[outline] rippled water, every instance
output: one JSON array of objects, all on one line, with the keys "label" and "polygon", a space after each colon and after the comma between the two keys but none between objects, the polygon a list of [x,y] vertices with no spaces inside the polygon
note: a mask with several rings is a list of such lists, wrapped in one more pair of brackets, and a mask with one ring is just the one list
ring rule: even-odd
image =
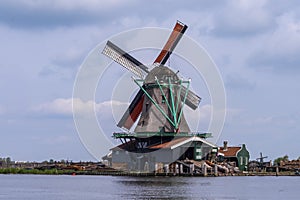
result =
[{"label": "rippled water", "polygon": [[101,176],[70,176],[38,175],[0,175],[0,199],[7,200],[23,199],[38,200],[55,200],[62,199],[66,200],[97,199],[206,199],[211,200],[228,199],[300,199],[300,177],[201,177],[123,177]]}]

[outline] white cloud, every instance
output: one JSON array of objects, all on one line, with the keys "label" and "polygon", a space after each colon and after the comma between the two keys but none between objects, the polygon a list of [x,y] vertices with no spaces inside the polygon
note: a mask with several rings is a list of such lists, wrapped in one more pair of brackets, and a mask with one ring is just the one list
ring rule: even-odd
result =
[{"label": "white cloud", "polygon": [[60,52],[52,58],[52,63],[56,65],[58,65],[62,67],[73,67],[78,66],[79,62],[83,60],[84,56],[86,56],[87,53],[85,49],[81,49],[80,46],[73,45],[62,52]]},{"label": "white cloud", "polygon": [[272,70],[276,72],[294,72],[299,70],[299,65],[300,59],[298,53],[300,50],[300,21],[296,14],[292,12],[288,12],[281,15],[276,18],[277,28],[271,33],[267,34],[260,38],[260,42],[256,42],[256,48],[250,56],[248,60],[251,66],[256,68],[263,69]]},{"label": "white cloud", "polygon": [[211,115],[211,105],[209,104],[205,104],[207,105],[200,106],[198,109],[194,110],[193,110],[186,106],[184,106],[184,116],[190,127],[191,131],[199,131],[200,128],[202,132],[203,131],[206,130],[208,127]]},{"label": "white cloud", "polygon": [[51,102],[44,103],[37,106],[33,108],[34,111],[39,112],[45,114],[54,114],[67,115],[71,115],[72,113],[72,99],[67,99],[59,98],[57,99],[56,99]]},{"label": "white cloud", "polygon": [[106,101],[98,103],[96,103],[93,101],[82,101],[81,99],[75,98],[74,99],[70,98],[66,99],[62,98],[58,98],[50,102],[47,102],[39,105],[33,108],[34,111],[40,113],[48,115],[53,115],[72,116],[74,111],[78,114],[80,115],[89,114],[92,112],[91,111],[102,116],[111,116],[113,111],[113,110],[118,112],[120,115],[120,110],[123,110],[124,107],[129,105],[127,104],[129,103],[125,103],[117,101]]},{"label": "white cloud", "polygon": [[287,54],[296,53],[300,48],[300,20],[296,18],[296,16],[292,13],[288,13],[281,16],[277,19],[278,27],[278,29],[271,35],[270,36],[268,41],[267,39],[267,47],[269,52],[274,52],[274,51],[281,55],[283,54]]},{"label": "white cloud", "polygon": [[[72,117],[74,109],[78,115],[84,115],[96,114],[99,120],[110,119],[110,120],[114,119],[116,121],[112,121],[113,125],[117,121],[118,121],[128,107],[129,104],[127,102],[113,101],[115,100],[96,103],[93,101],[83,101],[77,98],[74,99],[70,98],[66,99],[62,98],[59,98],[52,101],[41,104],[33,108],[34,111],[43,115],[67,116]],[[203,131],[207,130],[210,122],[213,108],[209,103],[205,105],[201,106],[196,110],[192,110],[186,106],[184,108],[184,115],[192,131]],[[226,108],[227,115],[227,119],[231,119],[239,114],[241,110],[235,109],[230,109]],[[223,113],[223,111],[214,110],[214,114],[218,115]],[[72,105],[75,107],[72,110]]]}]

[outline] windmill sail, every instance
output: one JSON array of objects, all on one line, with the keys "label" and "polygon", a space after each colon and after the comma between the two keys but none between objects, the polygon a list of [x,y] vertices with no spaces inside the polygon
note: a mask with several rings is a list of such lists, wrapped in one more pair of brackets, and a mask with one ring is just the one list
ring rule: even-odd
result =
[{"label": "windmill sail", "polygon": [[[194,110],[197,109],[198,105],[200,104],[201,98],[193,92],[189,90],[187,94],[186,101],[185,99],[185,104]],[[186,92],[187,88],[183,86],[182,88],[181,99],[182,100],[184,99],[184,95]]]},{"label": "windmill sail", "polygon": [[[160,53],[154,62],[155,63],[159,63],[162,65],[164,65],[169,58],[179,41],[184,33],[188,27],[184,24],[178,21],[177,21],[176,25],[175,25],[171,34],[168,39],[168,40]],[[187,95],[185,103],[191,108],[194,110],[197,108],[201,100],[201,98],[197,95],[196,94],[189,90]],[[184,98],[184,94],[186,93],[187,88],[183,86],[183,91],[181,94],[181,100],[185,99]]]},{"label": "windmill sail", "polygon": [[144,92],[140,89],[139,91],[133,100],[117,125],[117,126],[121,128],[126,128],[127,130],[131,130],[130,129],[135,122],[139,116],[142,110],[144,99]]},{"label": "windmill sail", "polygon": [[154,62],[155,63],[159,63],[162,65],[164,65],[172,53],[182,36],[186,30],[188,26],[178,21],[177,22],[168,40],[160,53]]},{"label": "windmill sail", "polygon": [[134,58],[117,46],[110,41],[108,41],[105,47],[102,52],[102,53],[121,65],[133,73],[140,78],[143,78],[144,74],[143,75],[143,71],[147,73],[149,72],[147,67],[140,62]]}]

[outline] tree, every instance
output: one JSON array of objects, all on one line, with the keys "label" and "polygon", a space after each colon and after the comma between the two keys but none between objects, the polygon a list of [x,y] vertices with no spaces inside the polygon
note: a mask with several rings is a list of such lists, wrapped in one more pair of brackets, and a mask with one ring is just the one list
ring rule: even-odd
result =
[{"label": "tree", "polygon": [[9,157],[6,158],[6,163],[9,164],[11,163],[11,158]]},{"label": "tree", "polygon": [[289,161],[289,159],[288,155],[286,155],[282,157],[279,157],[273,161],[274,165],[280,165],[281,160],[282,161],[285,162]]}]

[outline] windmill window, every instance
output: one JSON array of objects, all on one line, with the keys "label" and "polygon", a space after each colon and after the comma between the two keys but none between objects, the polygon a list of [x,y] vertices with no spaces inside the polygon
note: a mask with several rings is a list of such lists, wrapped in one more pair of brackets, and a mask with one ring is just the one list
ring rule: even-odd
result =
[{"label": "windmill window", "polygon": [[165,99],[164,95],[161,95],[162,103],[164,104],[165,103]]},{"label": "windmill window", "polygon": [[149,109],[149,103],[146,103],[146,106],[145,109],[147,113]]},{"label": "windmill window", "polygon": [[143,119],[141,122],[141,126],[144,126],[145,122]]}]

